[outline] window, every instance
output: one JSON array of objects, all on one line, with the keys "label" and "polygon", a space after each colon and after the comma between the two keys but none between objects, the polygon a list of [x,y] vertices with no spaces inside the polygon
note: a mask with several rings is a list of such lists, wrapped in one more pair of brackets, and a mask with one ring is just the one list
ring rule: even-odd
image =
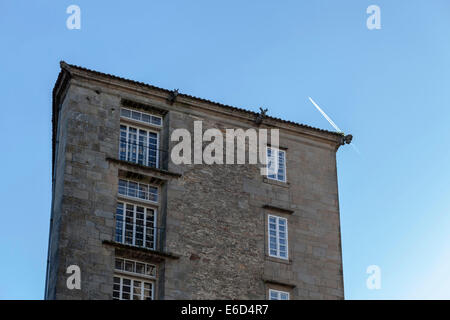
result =
[{"label": "window", "polygon": [[153,282],[121,276],[114,276],[113,291],[113,300],[153,300]]},{"label": "window", "polygon": [[119,184],[118,193],[121,195],[142,200],[154,202],[158,202],[158,188],[149,185],[122,179],[119,179]]},{"label": "window", "polygon": [[147,277],[156,278],[156,266],[147,263],[143,263],[136,261],[127,259],[119,258],[115,258],[115,270],[119,272],[130,274],[136,274],[142,277]]},{"label": "window", "polygon": [[121,243],[148,248],[154,250],[156,247],[157,228],[156,227],[156,210],[133,204],[122,202],[118,202],[116,212],[116,225],[115,240]]},{"label": "window", "polygon": [[269,256],[285,259],[288,259],[288,240],[287,219],[278,216],[268,215],[268,238],[269,252]]},{"label": "window", "polygon": [[120,258],[115,258],[115,272],[113,288],[113,299],[120,300],[153,300],[154,282],[151,280],[156,278],[156,266],[142,262]]},{"label": "window", "polygon": [[271,289],[269,289],[269,300],[289,300],[290,295],[289,292],[280,291]]},{"label": "window", "polygon": [[139,164],[156,168],[159,168],[159,134],[156,132],[150,131],[135,127],[126,125],[120,125],[120,134],[119,157],[120,160],[128,161]]},{"label": "window", "polygon": [[267,177],[270,179],[286,182],[286,152],[282,150],[271,147],[267,147]]},{"label": "window", "polygon": [[158,126],[161,126],[162,122],[162,118],[161,117],[145,113],[138,111],[122,108],[121,111],[121,117],[122,117],[146,123]]}]

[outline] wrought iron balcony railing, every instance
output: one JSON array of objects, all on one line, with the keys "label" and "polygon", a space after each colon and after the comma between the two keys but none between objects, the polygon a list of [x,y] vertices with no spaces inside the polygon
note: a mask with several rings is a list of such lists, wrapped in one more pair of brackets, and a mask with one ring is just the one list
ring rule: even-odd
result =
[{"label": "wrought iron balcony railing", "polygon": [[154,203],[158,202],[158,188],[148,184],[131,181],[123,179],[119,179],[119,184],[118,191],[119,195],[148,202],[152,202]]},{"label": "wrought iron balcony railing", "polygon": [[167,150],[162,150],[157,144],[151,145],[146,144],[144,141],[129,140],[121,139],[119,142],[119,160],[127,161],[130,162],[150,167],[155,168],[167,169],[168,154]]},{"label": "wrought iron balcony railing", "polygon": [[115,241],[120,243],[147,249],[163,252],[163,245],[165,234],[165,229],[151,226],[145,226],[141,224],[133,222],[133,219],[128,218],[127,217],[125,221],[121,220],[116,220],[116,224]]}]

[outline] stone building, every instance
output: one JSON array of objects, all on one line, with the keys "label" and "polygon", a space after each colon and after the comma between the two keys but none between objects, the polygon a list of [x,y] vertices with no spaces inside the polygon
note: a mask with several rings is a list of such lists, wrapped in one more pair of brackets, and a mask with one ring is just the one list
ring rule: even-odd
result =
[{"label": "stone building", "polygon": [[[336,161],[336,151],[346,140],[343,135],[221,104],[61,62],[61,70],[53,91],[53,171],[52,202],[45,298],[53,299],[344,299]],[[250,128],[279,128],[280,142],[278,148],[267,148],[281,159],[279,173],[269,176],[261,175],[258,164],[174,164],[169,153],[176,142],[171,141],[171,132],[180,127],[192,132],[194,121],[203,121],[203,129]],[[67,268],[72,265],[79,266],[81,274],[81,289],[69,289]]]}]

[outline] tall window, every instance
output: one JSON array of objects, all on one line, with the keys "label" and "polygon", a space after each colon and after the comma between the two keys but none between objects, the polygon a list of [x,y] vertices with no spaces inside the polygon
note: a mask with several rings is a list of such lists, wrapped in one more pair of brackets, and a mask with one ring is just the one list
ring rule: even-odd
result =
[{"label": "tall window", "polygon": [[158,188],[150,185],[131,181],[122,179],[119,179],[119,184],[118,193],[124,196],[138,199],[147,201],[156,202],[158,201]]},{"label": "tall window", "polygon": [[142,206],[123,202],[118,202],[116,212],[116,225],[115,240],[121,243],[148,248],[154,250],[156,247],[157,232],[156,225],[156,210]]},{"label": "tall window", "polygon": [[268,215],[268,238],[269,252],[269,256],[285,259],[288,259],[288,238],[287,219],[278,216]]},{"label": "tall window", "polygon": [[269,300],[289,300],[289,292],[286,292],[277,290],[269,289]]},{"label": "tall window", "polygon": [[159,166],[159,133],[127,125],[122,124],[120,127],[120,137],[119,156],[120,160],[128,161],[147,166],[158,168]]},{"label": "tall window", "polygon": [[271,147],[267,147],[267,177],[270,179],[286,182],[286,152],[282,150]]},{"label": "tall window", "polygon": [[153,300],[154,294],[154,283],[153,281],[156,277],[156,266],[145,263],[121,258],[115,258],[115,271],[113,289],[113,299],[122,300]]}]

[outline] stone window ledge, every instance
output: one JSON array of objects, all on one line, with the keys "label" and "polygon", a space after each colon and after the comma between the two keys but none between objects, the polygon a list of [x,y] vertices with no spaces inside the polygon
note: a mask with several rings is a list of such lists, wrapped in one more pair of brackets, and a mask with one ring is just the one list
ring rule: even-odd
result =
[{"label": "stone window ledge", "polygon": [[292,260],[290,259],[285,259],[269,256],[271,255],[266,254],[265,256],[265,260],[268,261],[276,263],[280,263],[290,265],[292,264]]},{"label": "stone window ledge", "polygon": [[292,289],[296,287],[296,285],[291,283],[286,282],[278,280],[270,279],[263,278],[264,283],[272,285],[284,286],[285,287],[290,288]]},{"label": "stone window ledge", "polygon": [[262,207],[267,210],[279,212],[291,215],[296,211],[289,209],[280,207],[267,204],[266,204],[262,206]]},{"label": "stone window ledge", "polygon": [[179,259],[179,256],[172,253],[155,250],[130,245],[108,240],[103,240],[103,244],[111,246],[116,249],[130,252],[134,252],[135,259],[141,254],[141,258],[154,258],[151,260],[157,260],[161,261],[167,259]]},{"label": "stone window ledge", "polygon": [[290,187],[290,183],[288,182],[283,182],[267,178],[268,177],[263,177],[263,182],[269,184],[285,188],[289,188]]},{"label": "stone window ledge", "polygon": [[107,157],[106,160],[129,168],[134,168],[145,171],[149,173],[157,174],[160,178],[178,178],[182,176],[181,174],[162,169],[150,167],[139,164],[134,163],[132,162],[121,160],[115,158]]}]

